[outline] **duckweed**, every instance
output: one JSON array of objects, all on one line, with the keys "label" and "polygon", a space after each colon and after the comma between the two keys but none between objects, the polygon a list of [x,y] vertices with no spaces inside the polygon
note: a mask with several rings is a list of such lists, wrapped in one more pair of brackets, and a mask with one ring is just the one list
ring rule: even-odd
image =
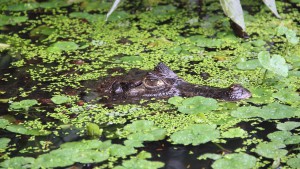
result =
[{"label": "duckweed", "polygon": [[[195,10],[196,6],[189,7],[178,1],[173,3],[164,1],[155,2],[151,8],[146,3],[147,11],[130,4],[123,4],[105,21],[105,16],[112,4],[107,1],[87,1],[68,4],[64,1],[35,2],[5,1],[0,3],[0,49],[0,59],[5,57],[8,67],[0,71],[0,97],[6,98],[1,102],[0,135],[1,168],[44,168],[67,167],[90,163],[98,168],[161,168],[167,163],[155,161],[165,159],[165,154],[169,149],[177,146],[190,151],[186,159],[193,159],[199,149],[201,158],[190,167],[201,165],[205,157],[215,160],[211,166],[202,166],[217,168],[246,166],[245,168],[287,167],[299,168],[299,148],[293,148],[299,144],[299,76],[300,59],[299,40],[299,12],[294,2],[276,2],[280,16],[285,19],[278,20],[257,2],[246,2],[242,4],[248,12],[244,11],[249,39],[241,39],[234,36],[227,18],[222,14],[220,3],[210,0],[204,2],[200,16]],[[234,83],[239,83],[251,91],[253,97],[244,101],[230,103],[207,98],[197,97],[191,98],[175,97],[165,100],[142,101],[138,104],[114,105],[99,103],[97,99],[92,102],[85,102],[81,96],[87,89],[84,81],[90,81],[91,86],[107,77],[123,74],[134,68],[150,70],[160,62],[164,62],[182,78],[190,83],[218,87],[227,87]],[[148,151],[152,145],[159,145],[151,155]],[[231,147],[229,143],[237,143],[241,139],[241,143]],[[207,151],[202,147],[208,147],[210,154],[203,155]],[[230,152],[221,146],[229,147]],[[226,154],[218,154],[220,150]]]}]

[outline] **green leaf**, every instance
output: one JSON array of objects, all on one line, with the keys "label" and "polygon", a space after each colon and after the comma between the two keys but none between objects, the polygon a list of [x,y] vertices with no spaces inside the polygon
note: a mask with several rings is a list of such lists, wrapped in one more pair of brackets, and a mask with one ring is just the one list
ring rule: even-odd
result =
[{"label": "green leaf", "polygon": [[296,144],[296,145],[300,143],[300,135],[294,135],[290,137],[285,140],[284,143],[288,145],[292,144]]},{"label": "green leaf", "polygon": [[164,129],[159,128],[154,125],[154,122],[146,120],[137,120],[139,121],[135,121],[131,124],[126,125],[124,128],[124,132],[128,133],[127,134],[127,139],[131,140],[150,141],[155,141],[164,139],[166,135],[166,130]]},{"label": "green leaf", "polygon": [[277,129],[281,130],[288,131],[292,130],[300,126],[300,122],[291,121],[287,121],[287,122],[277,124]]},{"label": "green leaf", "polygon": [[124,62],[130,62],[128,63],[138,62],[142,62],[143,60],[143,58],[139,56],[123,56],[125,57],[121,57],[120,60]]},{"label": "green leaf", "polygon": [[11,158],[6,160],[1,163],[0,164],[1,167],[6,168],[12,168],[16,169],[31,168],[31,164],[33,163],[35,159],[31,157],[13,157],[15,158]]},{"label": "green leaf", "polygon": [[265,119],[279,119],[290,118],[296,116],[299,110],[293,107],[292,107],[285,105],[277,103],[272,103],[265,106],[263,107],[261,112],[260,112],[259,116]]},{"label": "green leaf", "polygon": [[33,135],[37,136],[48,135],[52,133],[49,131],[43,131],[36,129],[28,129],[22,125],[10,125],[6,127],[6,131],[7,130],[11,132],[27,135]]},{"label": "green leaf", "polygon": [[164,163],[160,162],[152,161],[148,161],[143,159],[135,158],[131,158],[133,159],[123,161],[122,164],[122,166],[118,166],[113,169],[156,169],[160,168],[164,166]]},{"label": "green leaf", "polygon": [[83,141],[73,142],[68,142],[61,145],[60,148],[65,149],[71,149],[75,147],[76,147],[76,149],[86,150],[89,149],[106,150],[107,149],[111,146],[111,142],[110,140],[103,142],[102,142],[98,140],[81,140]]},{"label": "green leaf", "polygon": [[0,153],[4,152],[7,147],[9,142],[10,142],[10,139],[8,138],[2,137],[4,138],[0,138]]},{"label": "green leaf", "polygon": [[222,133],[222,137],[225,138],[231,138],[242,137],[240,138],[247,136],[247,132],[244,130],[240,128],[233,128],[229,129],[229,130]]},{"label": "green leaf", "polygon": [[264,68],[276,74],[281,76],[286,77],[288,76],[288,65],[286,63],[285,59],[279,55],[273,55],[271,59],[270,56],[269,52],[265,51],[263,51],[259,53],[258,56],[259,61]]},{"label": "green leaf", "polygon": [[238,109],[231,112],[231,116],[239,118],[249,118],[259,116],[259,112],[262,110],[260,108],[252,106],[245,106],[241,107],[237,108]]},{"label": "green leaf", "polygon": [[70,102],[72,100],[67,96],[62,95],[58,95],[53,97],[52,96],[51,101],[56,104],[61,104]]},{"label": "green leaf", "polygon": [[7,6],[7,10],[12,11],[22,11],[31,10],[35,9],[39,7],[39,3],[33,2],[29,3],[20,3]]},{"label": "green leaf", "polygon": [[48,168],[63,167],[71,165],[76,162],[83,163],[96,163],[101,162],[107,160],[109,156],[109,152],[108,149],[109,149],[111,145],[110,141],[102,142],[98,140],[84,140],[82,141],[74,142],[70,142],[62,144],[59,149],[54,150],[46,154],[40,155],[36,160],[34,164],[33,168]]},{"label": "green leaf", "polygon": [[297,158],[292,158],[288,159],[287,163],[290,167],[295,168],[300,168],[300,156],[299,153]]},{"label": "green leaf", "polygon": [[279,142],[283,143],[286,139],[292,136],[292,133],[287,131],[278,131],[271,133],[266,136],[273,142]]},{"label": "green leaf", "polygon": [[70,6],[71,4],[72,3],[67,3],[63,1],[50,1],[48,2],[43,2],[39,3],[39,7],[42,8],[50,9],[52,8],[56,8]]},{"label": "green leaf", "polygon": [[179,106],[181,104],[184,99],[185,98],[183,98],[179,96],[176,96],[169,98],[168,101],[169,104],[174,104],[172,105]]},{"label": "green leaf", "polygon": [[65,41],[59,41],[55,43],[46,49],[48,50],[46,51],[53,52],[68,51],[73,51],[79,49],[79,47],[75,42],[69,41],[71,42]]},{"label": "green leaf", "polygon": [[30,107],[31,107],[38,104],[39,103],[35,100],[23,100],[19,102],[14,102],[10,104],[9,109],[12,110],[18,111],[23,110],[24,110],[28,111]]},{"label": "green leaf", "polygon": [[293,105],[299,105],[300,103],[300,97],[298,93],[294,91],[292,91],[288,89],[281,89],[276,93],[272,94],[273,97],[278,99],[283,102]]},{"label": "green leaf", "polygon": [[208,158],[213,160],[217,160],[223,157],[221,156],[223,155],[210,153],[206,153],[202,155],[197,158],[199,160],[206,160]]},{"label": "green leaf", "polygon": [[143,142],[142,140],[134,140],[128,139],[130,140],[125,140],[124,143],[126,146],[133,147],[144,147]]},{"label": "green leaf", "polygon": [[240,107],[236,110],[232,111],[231,114],[234,117],[243,118],[260,117],[266,120],[269,119],[279,119],[290,118],[298,115],[297,114],[298,109],[285,105],[277,103],[272,103],[265,106],[263,108],[253,107],[255,106]]},{"label": "green leaf", "polygon": [[273,102],[273,96],[272,98],[273,91],[271,89],[265,88],[259,87],[261,88],[254,87],[256,88],[251,88],[250,90],[252,94],[252,98],[249,99],[250,102],[258,104],[264,104]]},{"label": "green leaf", "polygon": [[282,25],[281,25],[277,27],[277,35],[284,35],[288,30],[288,28]]},{"label": "green leaf", "polygon": [[16,24],[24,22],[28,20],[28,17],[24,16],[11,16],[1,15],[0,13],[0,26],[9,25],[16,25]]},{"label": "green leaf", "polygon": [[281,25],[277,27],[277,35],[285,35],[289,43],[293,44],[294,45],[298,44],[299,42],[299,37],[297,37],[297,33],[293,30],[289,29],[286,27],[282,25]]},{"label": "green leaf", "polygon": [[87,19],[86,20],[92,23],[95,22],[99,22],[103,21],[104,23],[104,20],[105,16],[100,14],[90,14],[86,12],[73,12],[68,15],[71,17],[83,19]]},{"label": "green leaf", "polygon": [[259,67],[261,67],[260,63],[259,63],[258,59],[252,59],[254,60],[249,60],[244,62],[240,62],[236,65],[238,69],[245,70],[253,70]]},{"label": "green leaf", "polygon": [[297,37],[297,33],[293,30],[289,30],[291,29],[287,30],[287,32],[285,32],[286,37],[288,41],[289,42],[294,45],[298,44],[299,42],[299,37]]},{"label": "green leaf", "polygon": [[117,144],[114,144],[110,146],[109,149],[110,149],[110,153],[112,156],[119,157],[125,157],[129,155],[134,154],[138,151],[132,147],[125,146]]},{"label": "green leaf", "polygon": [[258,144],[255,150],[256,153],[264,157],[274,159],[283,157],[289,152],[286,150],[281,148],[285,148],[285,144],[279,142],[275,142],[263,143],[263,142]]},{"label": "green leaf", "polygon": [[151,154],[147,152],[143,151],[141,151],[137,156],[130,159],[131,160],[126,160],[122,162],[122,166],[118,166],[113,169],[154,169],[163,167],[165,165],[162,162],[148,161],[144,159],[151,158]]},{"label": "green leaf", "polygon": [[6,127],[6,126],[10,125],[10,122],[8,120],[0,118],[0,128],[5,129]]},{"label": "green leaf", "polygon": [[218,138],[220,135],[219,131],[216,129],[216,125],[214,124],[210,125],[206,124],[193,124],[185,129],[178,131],[172,134],[170,137],[174,144],[182,144],[187,145],[191,144],[195,146],[196,145],[202,144]]},{"label": "green leaf", "polygon": [[232,154],[228,154],[224,156],[224,157],[217,160],[212,164],[212,168],[215,169],[240,169],[242,165],[242,168],[245,169],[250,169],[255,167],[256,162],[256,158],[250,155],[243,153],[236,153]]},{"label": "green leaf", "polygon": [[178,106],[178,111],[183,113],[190,114],[194,114],[210,112],[210,111],[215,110],[218,108],[218,103],[215,99],[202,97],[203,96],[197,96],[189,98],[188,98],[183,101],[182,100],[182,105]]},{"label": "green leaf", "polygon": [[86,127],[87,129],[87,134],[92,137],[97,138],[101,136],[103,131],[103,129],[100,129],[98,125],[94,123],[88,123]]}]

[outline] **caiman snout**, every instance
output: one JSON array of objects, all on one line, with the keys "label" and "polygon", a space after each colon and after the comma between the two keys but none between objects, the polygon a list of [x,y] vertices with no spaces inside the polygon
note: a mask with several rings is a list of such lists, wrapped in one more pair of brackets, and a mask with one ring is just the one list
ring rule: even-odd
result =
[{"label": "caiman snout", "polygon": [[233,84],[229,87],[229,91],[230,90],[228,94],[229,94],[229,99],[232,100],[236,101],[237,100],[247,99],[251,97],[252,95],[250,91],[242,86],[243,85],[237,84]]}]

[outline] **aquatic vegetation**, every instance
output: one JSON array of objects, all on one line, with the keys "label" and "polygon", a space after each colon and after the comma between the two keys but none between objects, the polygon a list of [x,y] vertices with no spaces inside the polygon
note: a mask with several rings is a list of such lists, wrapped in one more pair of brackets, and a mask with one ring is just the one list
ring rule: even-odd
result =
[{"label": "aquatic vegetation", "polygon": [[219,159],[218,159],[212,164],[212,168],[217,169],[236,169],[241,167],[242,166],[244,167],[242,168],[249,169],[254,168],[256,164],[256,158],[253,156],[243,153],[236,153],[232,154],[228,154]]},{"label": "aquatic vegetation", "polygon": [[270,53],[266,51],[263,51],[258,54],[258,59],[261,65],[266,69],[276,74],[281,76],[286,77],[288,76],[288,65],[287,65],[285,60],[282,56],[278,55],[273,55],[271,59],[270,57]]},{"label": "aquatic vegetation", "polygon": [[214,124],[212,125],[206,124],[194,124],[182,130],[176,132],[171,135],[170,137],[173,143],[178,144],[189,145],[187,144],[197,145],[209,142],[210,141],[218,138],[220,135],[219,131],[215,128],[218,127]]},{"label": "aquatic vegetation", "polygon": [[[87,165],[97,168],[160,168],[168,166],[174,161],[185,167],[220,168],[228,167],[233,168],[243,166],[250,168],[300,168],[299,146],[300,141],[299,132],[300,103],[299,88],[300,84],[299,11],[297,1],[277,1],[276,5],[282,19],[278,20],[261,2],[244,1],[242,5],[249,39],[238,38],[232,33],[228,19],[224,16],[219,1],[209,0],[200,7],[206,15],[197,14],[197,6],[186,7],[185,2],[173,1],[155,2],[153,6],[145,6],[148,10],[138,9],[133,5],[124,3],[105,21],[105,17],[111,6],[111,2],[87,0],[69,3],[65,1],[55,1],[31,2],[2,0],[0,4],[0,64],[5,66],[0,71],[0,153],[0,168],[30,168],[81,167]],[[83,95],[96,87],[95,83],[114,76],[124,74],[132,69],[152,70],[160,62],[164,62],[180,77],[190,83],[223,88],[238,83],[250,90],[252,97],[244,101],[231,102],[199,97],[174,97],[167,100],[143,100],[135,104],[113,104],[93,98],[90,102],[85,101]],[[267,73],[264,78],[265,69]]]},{"label": "aquatic vegetation", "polygon": [[197,96],[189,98],[184,99],[181,97],[177,96],[169,99],[168,102],[178,107],[178,111],[183,113],[190,114],[194,114],[205,113],[209,112],[218,108],[218,103],[215,99],[202,97],[203,96]]},{"label": "aquatic vegetation", "polygon": [[39,103],[35,100],[31,100],[31,99],[29,100],[23,100],[19,102],[13,102],[11,103],[9,109],[10,107],[10,110],[18,111],[25,110],[27,112],[29,109],[31,107],[38,104]]},{"label": "aquatic vegetation", "polygon": [[61,104],[71,102],[71,100],[68,96],[58,95],[57,96],[53,96],[51,99],[52,102],[56,104]]},{"label": "aquatic vegetation", "polygon": [[[145,120],[137,120],[132,123],[125,126],[123,131],[120,131],[116,133],[122,137],[129,139],[127,140],[129,141],[125,142],[127,146],[130,142],[132,146],[132,140],[135,143],[146,141],[156,141],[165,139],[166,133],[165,129],[163,129],[159,128],[154,125],[154,122]],[[136,144],[139,145],[141,144]]]},{"label": "aquatic vegetation", "polygon": [[286,131],[292,130],[300,126],[300,122],[291,121],[287,121],[287,122],[277,124],[277,129],[281,130]]}]

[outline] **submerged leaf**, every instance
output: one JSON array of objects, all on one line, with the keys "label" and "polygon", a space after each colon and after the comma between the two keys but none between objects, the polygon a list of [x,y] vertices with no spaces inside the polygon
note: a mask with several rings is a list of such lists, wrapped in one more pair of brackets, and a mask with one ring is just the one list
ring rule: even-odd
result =
[{"label": "submerged leaf", "polygon": [[196,145],[202,144],[218,138],[220,136],[220,132],[216,129],[216,125],[214,124],[211,125],[207,124],[193,124],[185,129],[178,131],[172,134],[170,137],[174,144],[182,144],[187,145],[191,144],[195,146]]}]

